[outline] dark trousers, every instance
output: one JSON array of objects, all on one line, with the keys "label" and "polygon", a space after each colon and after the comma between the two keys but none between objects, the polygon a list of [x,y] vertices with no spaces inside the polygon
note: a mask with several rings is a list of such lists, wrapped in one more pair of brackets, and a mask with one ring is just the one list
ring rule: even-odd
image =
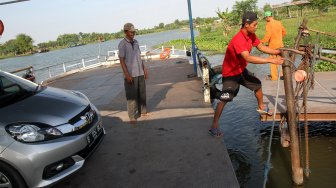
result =
[{"label": "dark trousers", "polygon": [[127,107],[128,113],[130,120],[135,120],[141,116],[141,114],[147,113],[146,102],[146,87],[145,80],[144,76],[140,76],[136,77],[133,77],[133,84],[129,84],[126,80],[125,78],[124,83],[124,84],[127,102]]}]

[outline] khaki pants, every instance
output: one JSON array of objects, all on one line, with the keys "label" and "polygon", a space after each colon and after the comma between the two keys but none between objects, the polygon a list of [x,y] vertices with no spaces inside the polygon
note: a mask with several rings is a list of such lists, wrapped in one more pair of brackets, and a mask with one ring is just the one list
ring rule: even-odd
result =
[{"label": "khaki pants", "polygon": [[124,83],[124,84],[127,102],[127,105],[128,115],[131,121],[135,120],[141,116],[141,114],[147,113],[146,102],[146,87],[145,80],[144,76],[140,76],[136,77],[133,77],[133,84],[129,84],[126,80],[125,78]]},{"label": "khaki pants", "polygon": [[[275,81],[278,80],[278,68],[280,68],[279,65],[271,64],[270,65],[270,70],[271,80]],[[271,58],[281,57],[280,56],[276,55],[270,55]],[[283,76],[282,70],[280,73],[280,76]]]}]

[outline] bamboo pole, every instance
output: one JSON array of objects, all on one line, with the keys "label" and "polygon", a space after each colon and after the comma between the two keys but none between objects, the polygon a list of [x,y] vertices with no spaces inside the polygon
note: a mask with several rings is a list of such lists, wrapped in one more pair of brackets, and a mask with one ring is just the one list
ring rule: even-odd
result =
[{"label": "bamboo pole", "polygon": [[333,37],[336,37],[336,34],[332,33],[329,33],[317,30],[309,28],[306,28],[310,31],[312,31],[317,33],[321,33],[321,34]]},{"label": "bamboo pole", "polygon": [[287,116],[287,121],[289,126],[290,138],[291,155],[292,167],[292,179],[295,185],[302,185],[303,183],[303,171],[300,165],[299,141],[298,137],[298,133],[296,123],[296,114],[297,116],[295,105],[295,101],[293,85],[292,76],[292,65],[288,58],[288,52],[286,51],[282,51],[282,55],[285,59],[285,60],[282,66],[283,69],[284,79],[285,92],[287,108],[288,113]]}]

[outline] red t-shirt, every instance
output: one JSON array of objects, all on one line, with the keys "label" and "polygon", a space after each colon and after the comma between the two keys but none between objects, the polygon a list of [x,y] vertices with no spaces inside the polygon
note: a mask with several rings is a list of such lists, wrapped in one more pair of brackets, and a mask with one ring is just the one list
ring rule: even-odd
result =
[{"label": "red t-shirt", "polygon": [[252,46],[257,46],[261,43],[255,34],[246,35],[241,29],[232,39],[229,44],[227,48],[224,60],[222,66],[222,73],[223,77],[233,76],[241,74],[245,69],[248,63],[241,55],[242,52],[247,51],[251,52]]}]

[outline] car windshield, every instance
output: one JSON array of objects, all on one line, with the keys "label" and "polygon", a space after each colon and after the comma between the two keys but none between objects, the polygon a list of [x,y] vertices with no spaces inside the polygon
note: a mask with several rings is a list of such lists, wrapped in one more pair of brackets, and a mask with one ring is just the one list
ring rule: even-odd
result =
[{"label": "car windshield", "polygon": [[1,71],[0,72],[0,108],[17,102],[22,100],[35,94],[38,90],[39,89],[38,85],[30,81],[24,79],[12,74]]}]

